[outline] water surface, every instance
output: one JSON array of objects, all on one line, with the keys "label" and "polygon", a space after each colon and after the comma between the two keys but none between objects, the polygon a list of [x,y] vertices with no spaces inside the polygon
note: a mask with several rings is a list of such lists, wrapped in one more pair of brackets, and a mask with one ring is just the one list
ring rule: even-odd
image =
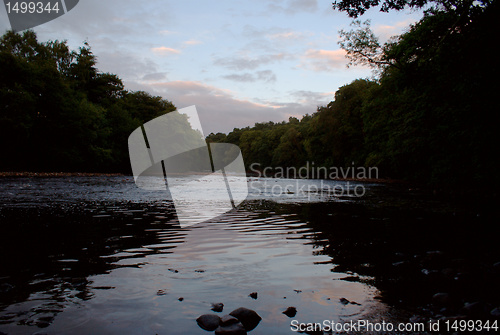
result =
[{"label": "water surface", "polygon": [[[339,207],[365,201],[352,195],[332,192],[333,186],[348,187],[342,182],[250,179],[251,185],[249,199],[236,210],[198,225],[182,230],[177,223],[173,206],[166,193],[138,189],[130,177],[61,177],[57,178],[5,178],[0,181],[1,248],[0,291],[0,331],[11,334],[47,333],[52,334],[206,334],[194,321],[201,314],[211,313],[211,303],[223,302],[223,315],[241,306],[253,309],[264,319],[251,334],[290,334],[290,321],[295,319],[301,322],[344,321],[362,318],[397,318],[398,313],[379,299],[380,292],[370,284],[373,278],[341,267],[331,251]],[[321,203],[321,214],[328,219],[326,224],[312,224],[316,211],[304,204]],[[289,318],[281,312],[292,305],[298,309],[297,317]],[[368,195],[379,185],[362,184]],[[303,183],[314,186],[306,192],[299,191]],[[253,292],[258,292],[257,300],[248,296]],[[207,201],[207,209],[217,204]],[[351,301],[347,304],[341,302],[341,297]]]}]

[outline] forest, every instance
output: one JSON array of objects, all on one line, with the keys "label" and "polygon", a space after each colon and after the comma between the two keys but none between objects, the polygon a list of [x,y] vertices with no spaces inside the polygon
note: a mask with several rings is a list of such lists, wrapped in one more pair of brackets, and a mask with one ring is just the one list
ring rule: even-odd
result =
[{"label": "forest", "polygon": [[[499,15],[496,1],[440,1],[431,6],[425,1],[401,1],[383,3],[382,10],[399,10],[405,7],[428,7],[422,19],[405,32],[382,45],[371,30],[368,21],[354,20],[352,31],[340,31],[340,45],[346,52],[351,65],[365,65],[373,68],[374,78],[356,80],[341,87],[329,104],[318,108],[300,119],[293,117],[281,123],[265,122],[240,129],[236,128],[228,134],[210,134],[206,141],[232,143],[240,146],[247,168],[254,162],[263,167],[301,167],[312,161],[316,167],[343,167],[354,166],[377,167],[380,177],[451,187],[482,184],[497,185],[500,179],[496,173],[496,116],[500,107],[497,95],[498,62],[492,38],[498,30],[495,20]],[[126,140],[131,132],[145,122],[176,109],[171,101],[140,91],[132,92],[125,89],[122,80],[115,74],[100,72],[96,66],[96,58],[87,42],[77,51],[71,51],[65,41],[38,42],[35,32],[29,30],[21,34],[8,32],[0,38],[0,140],[3,144],[0,171],[62,171],[131,173]],[[378,5],[378,1],[343,1],[332,6],[355,18],[371,6]]]},{"label": "forest", "polygon": [[0,38],[0,140],[3,144],[0,170],[9,171],[113,172],[131,173],[127,140],[131,132],[147,121],[176,109],[172,103],[160,97],[156,97],[142,91],[132,92],[125,90],[122,80],[115,74],[100,72],[96,67],[96,57],[92,52],[90,46],[86,43],[76,51],[70,51],[66,42],[52,41],[42,43],[38,42],[35,32],[28,30],[21,34],[8,32]]}]

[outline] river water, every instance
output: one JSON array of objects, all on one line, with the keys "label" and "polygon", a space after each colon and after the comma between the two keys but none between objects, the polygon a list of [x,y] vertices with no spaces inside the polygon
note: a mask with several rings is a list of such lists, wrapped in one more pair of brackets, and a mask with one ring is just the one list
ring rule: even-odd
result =
[{"label": "river water", "polygon": [[[54,178],[4,178],[0,180],[0,333],[16,334],[207,334],[196,324],[196,317],[211,312],[211,303],[224,303],[222,316],[239,307],[247,307],[256,311],[263,319],[252,334],[291,334],[291,320],[305,323],[329,320],[340,323],[360,319],[381,320],[398,320],[405,317],[405,313],[387,304],[374,284],[374,278],[359,269],[370,268],[369,262],[357,256],[355,246],[371,238],[373,232],[368,227],[379,227],[384,224],[385,216],[371,217],[358,213],[358,205],[372,201],[385,185],[324,181],[250,179],[250,196],[237,209],[218,217],[187,228],[180,228],[176,221],[173,204],[163,191],[147,191],[137,188],[132,177],[58,177]],[[289,306],[297,307],[297,315],[291,319],[282,313]],[[299,183],[316,186],[310,192],[299,192]],[[357,194],[346,192],[357,187]],[[248,295],[257,291],[256,300]]]}]

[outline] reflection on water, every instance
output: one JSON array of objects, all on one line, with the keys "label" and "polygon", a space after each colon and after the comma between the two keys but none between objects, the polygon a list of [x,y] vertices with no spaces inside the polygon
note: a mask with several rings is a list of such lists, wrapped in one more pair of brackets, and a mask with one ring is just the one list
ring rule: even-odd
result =
[{"label": "reflection on water", "polygon": [[[339,271],[342,253],[338,254],[340,260],[332,259],[335,231],[330,227],[312,222],[315,215],[314,207],[297,205],[289,199],[283,203],[272,202],[265,192],[253,196],[239,209],[207,222],[181,230],[176,223],[174,208],[161,192],[148,192],[136,188],[131,178],[113,177],[76,178],[35,179],[20,178],[0,180],[1,221],[0,246],[0,331],[8,333],[60,333],[85,334],[97,332],[101,334],[205,334],[194,321],[201,314],[210,313],[211,303],[224,302],[224,315],[241,306],[254,309],[263,319],[253,334],[290,334],[290,319],[281,312],[291,305],[299,311],[294,318],[302,322],[343,321],[388,313],[390,309],[374,297],[378,292],[367,283],[373,278],[355,273],[346,268]],[[347,200],[317,191],[314,196],[325,203],[322,213],[329,216],[328,206]],[[250,292],[258,292],[258,299],[249,298]],[[355,303],[341,303],[341,297]]]}]

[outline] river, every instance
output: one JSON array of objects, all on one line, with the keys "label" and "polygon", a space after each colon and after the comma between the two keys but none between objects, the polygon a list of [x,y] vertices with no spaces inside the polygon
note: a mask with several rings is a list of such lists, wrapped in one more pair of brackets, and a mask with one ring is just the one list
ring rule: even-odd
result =
[{"label": "river", "polygon": [[[0,178],[1,253],[0,282],[0,332],[11,334],[207,334],[197,324],[196,317],[211,312],[212,303],[224,303],[222,316],[241,306],[255,310],[263,319],[251,334],[291,334],[291,321],[307,323],[328,320],[340,323],[363,319],[372,320],[406,321],[416,311],[406,307],[415,297],[403,294],[394,300],[394,293],[385,289],[386,283],[378,281],[380,273],[379,259],[391,255],[390,263],[395,264],[414,253],[405,242],[417,223],[428,220],[425,214],[394,215],[393,206],[385,206],[392,187],[378,184],[345,182],[250,178],[250,196],[236,210],[187,228],[181,228],[176,221],[174,206],[165,192],[140,190],[131,177]],[[435,240],[431,238],[421,246],[423,254],[434,251]],[[292,306],[297,308],[297,316],[289,317],[281,312]],[[399,187],[396,196],[404,203],[416,194],[403,196]],[[303,183],[316,186],[307,192],[299,192]],[[214,204],[207,202],[207,210]]]}]

